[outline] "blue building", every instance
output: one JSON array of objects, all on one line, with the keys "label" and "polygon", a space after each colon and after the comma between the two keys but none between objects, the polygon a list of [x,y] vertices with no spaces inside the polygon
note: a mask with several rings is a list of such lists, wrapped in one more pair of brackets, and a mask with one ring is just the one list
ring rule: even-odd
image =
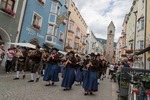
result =
[{"label": "blue building", "polygon": [[64,50],[65,36],[66,38],[67,17],[69,0],[68,1],[66,0],[27,0],[27,3],[25,13],[20,37],[19,42],[29,42],[36,45],[41,45],[42,47],[43,43],[45,43],[50,46],[58,48],[60,50]]}]

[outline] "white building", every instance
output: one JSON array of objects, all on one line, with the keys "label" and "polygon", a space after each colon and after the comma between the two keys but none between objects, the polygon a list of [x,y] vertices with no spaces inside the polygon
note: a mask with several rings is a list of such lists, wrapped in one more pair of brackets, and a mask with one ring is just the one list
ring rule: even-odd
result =
[{"label": "white building", "polygon": [[116,63],[120,61],[121,61],[121,57],[122,59],[121,54],[122,43],[122,39],[121,38],[123,37],[119,37],[118,41],[117,42],[116,48],[115,52],[116,50],[115,55],[115,61]]},{"label": "white building", "polygon": [[88,39],[87,37],[88,46],[87,53],[90,54],[92,52],[96,54],[99,53],[102,55],[103,55],[104,50],[103,46],[97,39],[94,34],[91,30],[88,30]]}]

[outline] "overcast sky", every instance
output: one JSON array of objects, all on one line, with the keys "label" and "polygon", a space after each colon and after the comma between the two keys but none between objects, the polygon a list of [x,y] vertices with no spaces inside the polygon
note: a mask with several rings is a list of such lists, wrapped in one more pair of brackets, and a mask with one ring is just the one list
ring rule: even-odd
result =
[{"label": "overcast sky", "polygon": [[85,20],[91,30],[95,33],[96,37],[105,38],[106,40],[107,36],[107,27],[111,21],[111,20],[113,21],[116,28],[115,37],[115,41],[117,41],[119,36],[121,35],[122,28],[122,24],[125,16],[125,14],[129,13],[133,0],[73,0],[78,8],[81,14]]}]

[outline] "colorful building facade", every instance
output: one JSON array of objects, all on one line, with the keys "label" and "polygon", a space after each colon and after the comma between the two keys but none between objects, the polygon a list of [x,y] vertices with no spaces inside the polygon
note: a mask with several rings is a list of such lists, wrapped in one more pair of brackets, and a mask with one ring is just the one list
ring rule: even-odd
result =
[{"label": "colorful building facade", "polygon": [[[20,33],[21,29],[22,21],[23,17],[26,4],[26,0],[0,0],[0,42],[3,42],[4,44],[4,48],[7,52],[7,50],[10,46],[9,42],[18,42],[18,37]],[[6,58],[5,58],[2,64],[4,67],[4,63]]]},{"label": "colorful building facade", "polygon": [[69,16],[68,29],[67,34],[65,47],[65,51],[68,51],[73,50],[77,53],[81,54],[85,54],[87,50],[86,49],[86,45],[87,31],[87,27],[88,27],[85,21],[78,10],[78,9],[73,1],[71,0],[69,6],[69,11],[71,11],[70,18]]},{"label": "colorful building facade", "polygon": [[102,44],[96,37],[93,32],[89,30],[87,33],[89,34],[87,39],[89,44],[88,43],[89,47],[88,45],[88,50],[87,54],[90,54],[92,52],[96,54],[98,53],[103,56],[104,56],[104,48]]},{"label": "colorful building facade", "polygon": [[133,53],[133,52],[135,48],[135,44],[134,46],[135,42],[134,43],[135,39],[135,30],[137,21],[136,14],[138,13],[136,13],[138,9],[138,5],[137,0],[134,0],[132,6],[128,15],[126,23],[127,23],[126,28],[126,42],[127,50],[125,50],[129,53]]},{"label": "colorful building facade", "polygon": [[[67,25],[65,21],[65,19],[67,19],[65,15],[68,11],[68,8],[69,0],[68,1],[60,0],[28,0],[25,12],[25,16],[23,22],[21,33],[20,37],[19,42],[29,42],[36,45],[41,45],[42,47],[43,43],[45,43],[51,47],[56,47],[60,50],[64,50],[64,42],[66,34],[66,29]],[[61,18],[61,21],[57,19],[59,18],[57,17]],[[63,18],[63,22],[62,20]]]}]

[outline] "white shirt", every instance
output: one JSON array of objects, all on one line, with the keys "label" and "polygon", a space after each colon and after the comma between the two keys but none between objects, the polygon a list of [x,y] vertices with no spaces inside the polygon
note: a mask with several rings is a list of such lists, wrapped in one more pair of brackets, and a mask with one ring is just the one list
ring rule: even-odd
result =
[{"label": "white shirt", "polygon": [[109,69],[113,71],[114,71],[114,65],[110,65]]}]

